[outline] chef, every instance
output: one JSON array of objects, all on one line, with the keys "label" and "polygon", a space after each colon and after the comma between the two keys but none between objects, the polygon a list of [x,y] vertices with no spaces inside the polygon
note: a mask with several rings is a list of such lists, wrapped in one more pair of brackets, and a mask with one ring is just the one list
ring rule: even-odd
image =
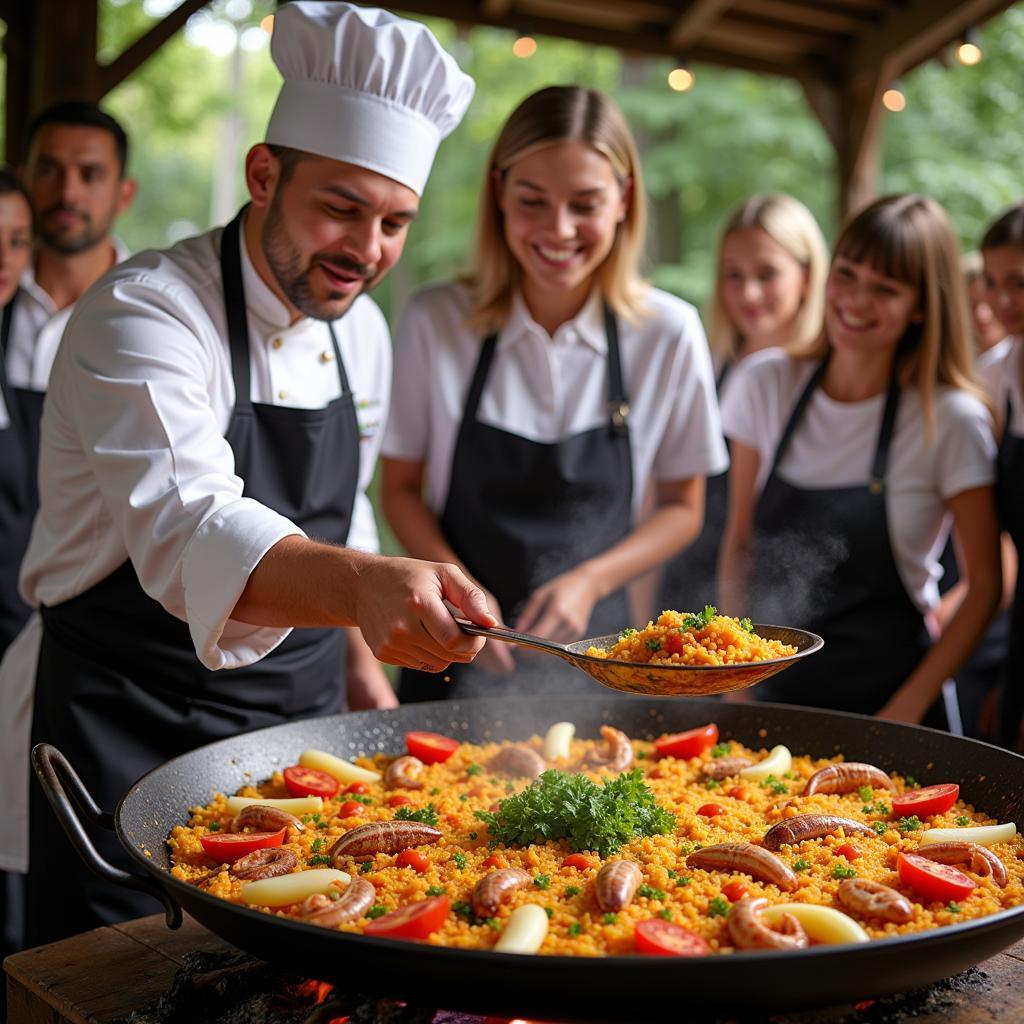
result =
[{"label": "chef", "polygon": [[[42,613],[43,633],[35,676],[33,742],[51,741],[69,757],[100,804],[110,808],[137,777],[166,759],[213,740],[288,720],[337,712],[344,707],[346,671],[350,704],[369,708],[394,702],[376,658],[433,670],[473,657],[480,643],[463,636],[443,603],[446,599],[478,623],[493,624],[482,595],[455,567],[379,557],[366,487],[371,477],[387,405],[390,369],[387,327],[378,308],[365,295],[399,258],[438,144],[460,121],[474,87],[425,27],[382,12],[329,1],[287,4],[276,15],[271,54],[285,79],[263,142],[249,151],[244,168],[251,201],[227,227],[130,260],[111,272],[78,304],[55,363],[42,429],[39,512],[23,569],[22,593]],[[31,945],[153,910],[152,904],[93,878],[74,855],[37,787],[32,787],[27,939]],[[119,857],[113,837],[97,837],[106,857]]]}]

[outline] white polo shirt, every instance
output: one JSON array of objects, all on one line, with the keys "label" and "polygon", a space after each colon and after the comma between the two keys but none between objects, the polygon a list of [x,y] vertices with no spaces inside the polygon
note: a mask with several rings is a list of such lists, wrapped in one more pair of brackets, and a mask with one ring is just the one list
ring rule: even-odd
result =
[{"label": "white polo shirt", "polygon": [[[146,251],[113,269],[79,301],[55,361],[42,424],[40,471],[41,506],[22,568],[21,589],[27,603],[56,605],[88,590],[130,558],[144,591],[189,625],[199,660],[209,669],[243,666],[259,660],[283,640],[289,629],[251,626],[228,618],[254,566],[284,536],[302,533],[294,523],[242,494],[243,482],[235,473],[233,452],[224,437],[235,401],[219,259],[221,228],[161,251]],[[254,402],[319,409],[341,393],[327,324],[306,318],[292,325],[285,307],[256,273],[241,242],[251,355],[251,397]],[[361,437],[358,492],[348,544],[375,551],[378,543],[373,513],[365,493],[373,474],[387,408],[391,361],[387,324],[373,301],[362,295],[334,327],[357,406]]]},{"label": "white polo shirt", "polygon": [[[722,472],[728,461],[720,426],[710,357],[698,314],[690,304],[654,288],[645,296],[649,314],[634,324],[619,318],[620,349],[624,384],[630,405],[629,432],[633,465],[633,512],[639,512],[649,480],[670,481]],[[494,358],[477,413],[480,422],[537,442],[553,443],[608,422],[607,344],[601,298],[596,292],[575,318],[561,325],[552,337],[532,320],[523,300],[517,296],[507,322],[499,334]],[[454,449],[471,378],[478,360],[482,338],[464,326],[471,299],[464,285],[450,283],[431,287],[415,296],[403,313],[395,334],[395,368],[390,416],[382,453],[387,457],[425,464],[430,507],[440,516],[447,497]]]},{"label": "white polo shirt", "polygon": [[[937,583],[943,573],[939,562],[951,525],[946,502],[960,492],[994,483],[996,449],[990,413],[979,398],[958,389],[938,387],[935,397],[935,425],[929,436],[917,389],[905,389],[901,394],[887,470],[886,507],[894,560],[909,595],[922,612],[937,606],[939,598]],[[818,489],[868,484],[886,397],[884,393],[860,402],[838,402],[817,388],[778,468],[779,477],[795,487]],[[751,355],[732,371],[734,378],[721,408],[726,437],[756,450],[760,459],[757,494],[764,488],[780,438],[795,404],[818,364],[812,360],[796,360],[780,349],[768,349]]]},{"label": "white polo shirt", "polygon": [[1003,427],[1016,437],[1024,437],[1024,338],[1008,337],[984,353],[978,360],[978,372],[1001,420],[1006,414],[1008,397],[1011,402],[1011,420]]}]

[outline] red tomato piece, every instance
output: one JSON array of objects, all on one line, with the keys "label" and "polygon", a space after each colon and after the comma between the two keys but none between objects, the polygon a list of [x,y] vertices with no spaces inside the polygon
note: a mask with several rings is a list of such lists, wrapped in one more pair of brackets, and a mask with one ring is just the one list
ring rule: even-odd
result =
[{"label": "red tomato piece", "polygon": [[859,849],[851,843],[845,843],[837,849],[836,853],[850,861],[860,858],[862,855]]},{"label": "red tomato piece", "polygon": [[397,794],[388,798],[387,802],[390,807],[395,807],[403,805],[411,804],[412,800],[406,796]]},{"label": "red tomato piece", "polygon": [[728,790],[727,795],[732,798],[745,801],[747,796],[747,791],[745,787],[741,786],[734,786]]},{"label": "red tomato piece", "polygon": [[917,854],[900,852],[898,860],[898,872],[901,882],[912,888],[926,900],[942,902],[956,901],[967,897],[975,890],[975,883],[955,867],[935,862]]},{"label": "red tomato piece", "polygon": [[287,829],[283,828],[275,832],[237,833],[215,833],[200,836],[200,841],[207,855],[220,862],[232,862],[239,858],[259,849],[282,846]]},{"label": "red tomato piece", "polygon": [[424,939],[442,927],[449,911],[449,901],[447,894],[406,905],[368,923],[363,930],[366,935],[397,938]]},{"label": "red tomato piece", "polygon": [[399,867],[409,867],[419,873],[423,873],[429,865],[428,859],[425,855],[414,849],[405,849],[399,853],[396,859],[396,865]]},{"label": "red tomato piece", "polygon": [[285,784],[292,797],[317,796],[327,799],[335,795],[339,788],[340,782],[326,772],[297,765],[284,768],[283,775]]},{"label": "red tomato piece", "polygon": [[705,726],[684,732],[664,736],[654,742],[655,750],[658,757],[672,757],[680,759],[687,759],[699,756],[703,752],[716,744],[719,736],[717,724],[711,723]]},{"label": "red tomato piece", "polygon": [[678,632],[674,632],[667,635],[664,639],[664,649],[670,654],[682,654],[685,646],[682,636]]},{"label": "red tomato piece", "polygon": [[458,740],[431,732],[413,731],[406,733],[406,742],[408,753],[426,764],[440,763],[449,759],[459,746]]},{"label": "red tomato piece", "polygon": [[498,855],[491,855],[483,861],[482,866],[485,868],[504,868],[508,866],[505,859]]},{"label": "red tomato piece", "polygon": [[748,887],[741,882],[736,881],[728,884],[724,887],[722,891],[726,898],[732,903],[736,902],[744,897],[749,891]]},{"label": "red tomato piece", "polygon": [[347,818],[356,815],[362,814],[364,809],[362,804],[357,801],[352,800],[343,802],[338,811],[340,818]]},{"label": "red tomato piece", "polygon": [[582,854],[578,853],[574,853],[565,857],[561,863],[561,867],[566,868],[573,868],[579,870],[585,870],[591,867],[591,859]]},{"label": "red tomato piece", "polygon": [[369,788],[367,784],[362,782],[353,782],[346,787],[344,791],[346,793],[365,795],[369,792]]},{"label": "red tomato piece", "polygon": [[908,817],[912,815],[922,817],[940,814],[951,808],[958,798],[959,788],[958,784],[939,784],[906,792],[892,799],[893,814],[898,817]]},{"label": "red tomato piece", "polygon": [[701,806],[697,811],[698,815],[710,818],[723,814],[725,810],[722,806],[714,803],[709,803]]},{"label": "red tomato piece", "polygon": [[711,950],[707,942],[699,935],[674,923],[657,918],[642,921],[636,925],[634,937],[635,947],[638,953],[650,955],[673,956],[701,956],[710,954]]},{"label": "red tomato piece", "polygon": [[656,768],[647,773],[647,778],[654,779],[659,779],[663,778],[661,770]]}]

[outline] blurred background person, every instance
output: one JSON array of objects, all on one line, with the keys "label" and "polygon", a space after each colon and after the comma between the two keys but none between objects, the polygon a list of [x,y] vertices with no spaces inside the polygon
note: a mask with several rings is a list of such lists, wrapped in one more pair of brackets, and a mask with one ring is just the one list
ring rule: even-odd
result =
[{"label": "blurred background person", "polygon": [[[631,619],[623,585],[681,549],[701,528],[705,476],[726,467],[710,360],[698,315],[690,304],[641,283],[637,269],[644,234],[645,198],[634,141],[624,118],[608,96],[580,87],[552,87],[531,95],[510,115],[495,143],[483,182],[473,277],[431,288],[414,297],[398,325],[391,416],[383,448],[382,504],[389,523],[410,555],[454,561],[490,593],[492,612],[516,628],[563,642],[620,631]],[[402,701],[508,693],[495,674],[510,675],[521,657],[499,642],[488,642],[478,661],[492,672],[453,666],[446,677],[405,671],[398,690]],[[586,676],[549,658],[529,658],[516,669],[515,692],[594,692]],[[647,487],[654,487],[654,511],[641,526],[635,523]]]},{"label": "blurred background person", "polygon": [[1007,332],[994,310],[992,300],[986,280],[982,252],[975,250],[964,254],[962,263],[971,311],[973,334],[976,350],[979,355],[992,348],[1007,336]]},{"label": "blurred background person", "polygon": [[[826,648],[805,666],[797,666],[757,688],[758,698],[871,714],[904,722],[920,722],[983,634],[1000,599],[999,541],[993,491],[995,446],[991,413],[974,378],[968,310],[956,238],[945,212],[932,200],[915,194],[880,198],[854,217],[840,233],[826,285],[823,332],[812,344],[762,352],[743,363],[723,406],[723,422],[732,446],[729,517],[722,552],[720,586],[726,612],[809,629],[825,637]],[[949,529],[950,512],[960,541],[965,591],[959,607],[933,646],[925,627],[925,614],[938,604],[938,559]]]},{"label": "blurred background person", "polygon": [[[783,192],[753,195],[733,211],[724,228],[718,245],[714,288],[708,320],[709,341],[714,362],[718,399],[722,401],[731,381],[731,372],[746,356],[769,347],[809,343],[820,334],[825,280],[828,272],[828,250],[814,215],[799,201]],[[665,566],[654,614],[666,609],[698,612],[707,604],[717,604],[717,564],[727,511],[728,472],[707,478],[704,525],[696,540]]]}]

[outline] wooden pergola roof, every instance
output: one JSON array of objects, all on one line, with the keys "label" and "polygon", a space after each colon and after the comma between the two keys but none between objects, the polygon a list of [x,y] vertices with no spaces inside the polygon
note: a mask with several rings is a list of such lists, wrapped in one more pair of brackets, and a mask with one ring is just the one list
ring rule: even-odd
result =
[{"label": "wooden pergola roof", "polygon": [[[942,52],[965,32],[1011,6],[1014,0],[399,0],[394,4],[381,0],[381,5],[413,14],[443,17],[465,26],[480,24],[610,46],[634,54],[676,58],[796,79],[835,150],[841,208],[846,209],[874,196],[877,186],[877,138],[882,117],[881,92],[901,75]],[[18,160],[30,114],[68,95],[100,99],[168,40],[208,0],[186,0],[109,64],[100,65],[96,58],[98,0],[33,0],[0,0],[0,16],[7,24],[6,138],[8,160]]]}]

